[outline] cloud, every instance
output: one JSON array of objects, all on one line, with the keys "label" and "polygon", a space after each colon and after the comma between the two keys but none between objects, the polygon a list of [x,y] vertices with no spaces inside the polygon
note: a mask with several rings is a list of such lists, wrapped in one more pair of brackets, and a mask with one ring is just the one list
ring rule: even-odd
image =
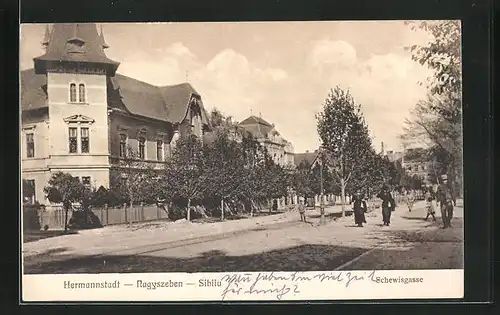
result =
[{"label": "cloud", "polygon": [[344,41],[333,41],[325,39],[315,42],[309,55],[309,59],[308,61],[311,66],[317,69],[330,68],[349,68],[355,66],[357,59],[356,51],[352,45]]},{"label": "cloud", "polygon": [[166,49],[166,52],[172,55],[180,57],[186,57],[190,58],[195,59],[195,57],[188,48],[181,43],[179,42],[175,42],[177,43],[174,43]]},{"label": "cloud", "polygon": [[[188,80],[202,96],[207,109],[216,108],[240,121],[252,114],[257,115],[262,114],[263,118],[274,124],[280,133],[292,142],[297,152],[316,149],[319,143],[316,127],[315,114],[320,111],[329,90],[337,85],[350,89],[356,101],[362,105],[364,113],[377,146],[384,140],[388,149],[396,149],[399,144],[397,138],[405,118],[418,100],[425,97],[426,89],[416,83],[429,76],[429,71],[411,60],[410,55],[402,49],[409,44],[427,40],[424,32],[400,31],[399,39],[385,42],[364,40],[366,26],[362,31],[347,23],[344,30],[334,40],[327,30],[322,38],[317,31],[302,38],[291,35],[287,45],[253,45],[260,41],[267,41],[268,36],[265,32],[249,36],[245,43],[237,42],[242,37],[216,43],[208,42],[212,46],[198,55],[194,53],[198,44],[184,39],[180,36],[170,42],[143,40],[141,45],[130,45],[132,38],[125,40],[124,34],[133,34],[134,25],[119,26],[113,38],[112,27],[107,33],[107,40],[111,47],[106,52],[110,58],[121,62],[117,72],[158,86],[177,84]],[[21,36],[20,64],[22,69],[32,67],[32,58],[41,54],[40,40],[43,36],[43,26],[23,26]],[[155,34],[151,28],[136,34]],[[270,55],[285,56],[290,58],[271,58]],[[253,43],[250,48],[245,47],[249,40]],[[129,28],[127,32],[121,31],[125,26]],[[165,32],[160,24],[158,31]]]}]

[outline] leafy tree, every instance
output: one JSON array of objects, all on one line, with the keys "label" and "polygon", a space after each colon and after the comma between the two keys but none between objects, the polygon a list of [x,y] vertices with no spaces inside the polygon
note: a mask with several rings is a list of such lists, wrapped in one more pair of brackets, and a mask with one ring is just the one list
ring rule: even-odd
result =
[{"label": "leafy tree", "polygon": [[56,172],[51,177],[46,187],[44,187],[44,191],[47,195],[48,201],[55,203],[62,203],[65,213],[65,232],[68,228],[68,212],[73,203],[85,201],[89,195],[89,189],[83,185],[77,177],[74,177],[68,173],[60,172]]},{"label": "leafy tree", "polygon": [[317,115],[317,123],[318,131],[322,144],[322,148],[325,152],[325,160],[332,168],[334,177],[341,189],[342,209],[342,213],[343,217],[345,213],[345,198],[346,190],[353,192],[359,189],[366,177],[367,172],[370,168],[372,149],[368,129],[361,111],[361,106],[355,104],[354,100],[349,91],[345,91],[338,87],[331,91],[323,106],[323,111]]},{"label": "leafy tree", "polygon": [[218,130],[227,130],[232,127],[236,126],[237,123],[234,121],[232,116],[225,116],[221,111],[216,108],[213,108],[211,112],[209,117],[210,123],[213,129]]},{"label": "leafy tree", "polygon": [[153,165],[141,159],[137,151],[129,146],[127,146],[127,156],[119,161],[119,177],[113,181],[113,190],[120,192],[122,196],[129,204],[129,212],[133,209],[134,204],[154,199],[154,195],[157,191],[157,182],[155,179],[158,174],[154,169]]},{"label": "leafy tree", "polygon": [[313,187],[314,176],[312,172],[310,163],[304,161],[298,166],[293,175],[292,184],[293,189],[294,189],[298,196],[301,196],[305,199],[310,196],[314,194]]},{"label": "leafy tree", "polygon": [[248,185],[248,174],[244,167],[244,158],[242,146],[235,141],[230,140],[227,133],[220,132],[212,143],[204,147],[205,170],[207,178],[209,178],[210,182],[205,193],[213,197],[217,197],[221,205],[221,219],[224,220],[224,202],[244,196]]},{"label": "leafy tree", "polygon": [[175,198],[179,198],[187,200],[186,218],[189,222],[191,219],[191,207],[192,201],[203,199],[205,193],[210,185],[210,179],[207,175],[205,162],[203,154],[202,145],[198,138],[194,135],[189,135],[179,139],[170,159],[166,162],[163,176],[163,180],[161,185],[164,195],[171,200]]},{"label": "leafy tree", "polygon": [[408,48],[412,53],[412,59],[433,70],[433,74],[428,80],[427,85],[429,92],[428,98],[417,103],[410,119],[406,120],[406,126],[403,139],[417,139],[426,141],[430,147],[440,147],[435,151],[440,153],[431,160],[439,159],[444,167],[443,172],[448,174],[451,183],[461,183],[462,173],[462,112],[461,89],[462,84],[461,71],[461,43],[460,38],[461,30],[459,21],[428,21],[424,22],[406,22],[413,29],[422,29],[432,35],[432,39],[425,45],[414,45]]}]

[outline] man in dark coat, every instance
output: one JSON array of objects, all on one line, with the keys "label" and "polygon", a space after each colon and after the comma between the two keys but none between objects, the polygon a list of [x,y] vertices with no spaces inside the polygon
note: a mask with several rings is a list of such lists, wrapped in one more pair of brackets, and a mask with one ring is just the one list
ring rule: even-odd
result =
[{"label": "man in dark coat", "polygon": [[351,202],[352,204],[353,202],[353,210],[354,214],[355,224],[360,227],[363,227],[363,223],[366,223],[365,214],[366,211],[367,213],[367,207],[366,202],[360,192],[357,192],[354,196]]},{"label": "man in dark coat", "polygon": [[453,216],[454,206],[456,204],[456,200],[453,188],[448,182],[447,175],[442,175],[442,183],[438,187],[437,192],[437,196],[436,201],[439,202],[440,206],[443,223],[443,228],[445,229],[451,226],[451,220]]},{"label": "man in dark coat", "polygon": [[384,226],[389,226],[390,222],[391,212],[394,211],[395,207],[395,202],[390,191],[388,186],[384,185],[381,192],[376,196],[381,199],[382,199],[382,213]]}]

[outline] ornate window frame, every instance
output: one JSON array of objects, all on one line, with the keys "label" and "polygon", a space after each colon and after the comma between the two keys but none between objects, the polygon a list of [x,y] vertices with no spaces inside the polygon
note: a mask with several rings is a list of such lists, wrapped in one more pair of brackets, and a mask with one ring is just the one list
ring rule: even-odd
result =
[{"label": "ornate window frame", "polygon": [[[96,121],[92,118],[81,114],[75,114],[77,115],[68,116],[62,120],[67,124],[68,128],[77,128],[77,149],[75,153],[68,153],[72,155],[81,154],[86,155],[91,153],[91,149],[89,145],[89,152],[82,153],[81,148],[81,128],[89,128],[89,133],[88,137],[89,139],[89,143],[91,143],[91,125]],[[69,137],[68,140],[69,142]]]},{"label": "ornate window frame", "polygon": [[[82,81],[71,80],[68,85],[68,103],[71,104],[80,104],[84,105],[89,104],[88,101],[88,91],[86,83]],[[72,101],[71,96],[71,87],[74,83],[75,87],[75,101]],[[80,94],[80,86],[82,86],[83,84],[83,91],[84,99],[85,100],[81,101]]]}]

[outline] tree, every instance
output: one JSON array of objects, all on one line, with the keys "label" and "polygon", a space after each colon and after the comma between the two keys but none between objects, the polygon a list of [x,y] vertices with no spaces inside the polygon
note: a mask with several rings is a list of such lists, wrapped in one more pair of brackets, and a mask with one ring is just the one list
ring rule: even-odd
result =
[{"label": "tree", "polygon": [[299,164],[293,175],[292,182],[292,186],[298,196],[302,196],[306,201],[308,196],[314,195],[313,186],[314,176],[312,171],[311,166],[308,162],[305,161]]},{"label": "tree", "polygon": [[187,200],[186,218],[189,222],[191,219],[191,204],[193,200],[202,199],[205,192],[211,184],[206,172],[206,167],[203,154],[202,145],[199,139],[194,135],[189,135],[179,139],[173,152],[171,157],[165,165],[161,186],[164,194],[171,200],[174,198],[181,198]]},{"label": "tree", "polygon": [[119,171],[118,178],[113,179],[113,190],[120,191],[125,200],[127,200],[129,204],[129,210],[126,209],[126,217],[130,223],[131,215],[127,217],[127,211],[131,212],[135,203],[153,199],[156,191],[156,182],[155,177],[158,175],[152,164],[140,158],[138,152],[129,146],[127,146],[127,153],[125,157],[119,161]]},{"label": "tree", "polygon": [[224,202],[240,197],[244,196],[249,178],[244,166],[244,157],[242,147],[235,141],[231,140],[226,132],[218,132],[215,141],[208,145],[204,146],[205,171],[206,175],[210,182],[205,193],[210,196],[219,198],[221,208],[221,220],[224,220]]},{"label": "tree", "polygon": [[333,90],[331,90],[323,106],[323,111],[317,114],[317,125],[318,131],[322,144],[322,148],[325,152],[325,162],[332,167],[334,177],[341,189],[342,211],[342,216],[345,216],[345,198],[347,188],[351,193],[360,188],[360,186],[366,178],[367,171],[370,165],[370,157],[373,152],[369,135],[368,129],[361,111],[361,106],[355,104],[354,100],[349,91],[344,91],[338,86]]},{"label": "tree", "polygon": [[414,45],[408,48],[412,53],[412,59],[433,70],[433,74],[428,80],[427,85],[429,92],[427,99],[420,101],[412,112],[412,117],[406,120],[406,127],[402,139],[420,139],[426,141],[430,147],[440,147],[433,152],[441,152],[438,156],[433,157],[432,160],[441,159],[444,166],[444,171],[449,177],[451,183],[461,183],[462,171],[462,112],[461,89],[462,84],[461,71],[461,54],[460,50],[461,44],[460,38],[461,30],[459,21],[427,21],[425,22],[406,22],[413,29],[422,29],[432,35],[432,39],[425,46]]},{"label": "tree", "polygon": [[427,86],[432,94],[444,94],[450,92],[460,99],[462,81],[461,72],[461,32],[460,21],[454,20],[439,20],[435,21],[425,21],[421,22],[407,21],[406,23],[413,30],[421,29],[431,34],[433,38],[425,45],[413,45],[407,48],[412,54],[412,59],[422,65],[426,65],[430,68],[434,70],[434,75],[428,79]]},{"label": "tree", "polygon": [[81,202],[87,198],[89,189],[82,184],[78,178],[63,172],[56,172],[51,177],[46,187],[44,187],[44,191],[47,195],[48,201],[55,203],[62,203],[65,213],[65,232],[68,228],[68,212],[71,207],[72,209],[72,204],[76,202]]}]

